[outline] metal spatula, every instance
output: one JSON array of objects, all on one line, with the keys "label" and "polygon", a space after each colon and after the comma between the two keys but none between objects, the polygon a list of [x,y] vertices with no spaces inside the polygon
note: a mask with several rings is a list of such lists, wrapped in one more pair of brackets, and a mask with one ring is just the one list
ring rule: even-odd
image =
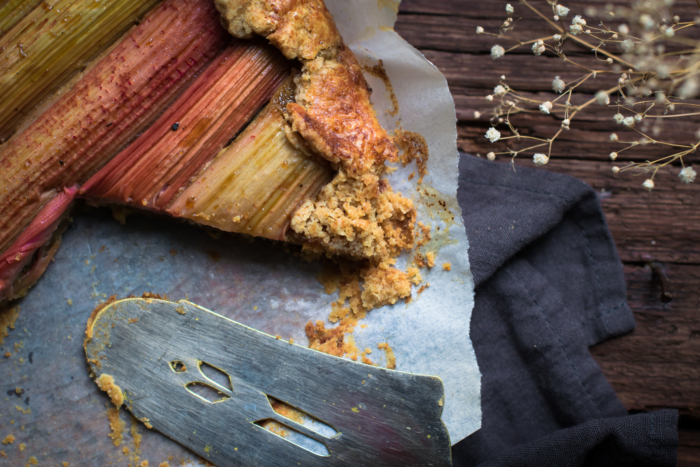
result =
[{"label": "metal spatula", "polygon": [[[96,375],[109,374],[124,393],[126,407],[139,419],[218,466],[451,466],[451,451],[448,433],[440,418],[444,393],[440,378],[403,373],[349,361],[285,342],[230,320],[186,301],[174,302],[151,299],[127,299],[111,303],[90,318],[85,348],[90,367]],[[271,403],[291,410],[273,410]]]}]

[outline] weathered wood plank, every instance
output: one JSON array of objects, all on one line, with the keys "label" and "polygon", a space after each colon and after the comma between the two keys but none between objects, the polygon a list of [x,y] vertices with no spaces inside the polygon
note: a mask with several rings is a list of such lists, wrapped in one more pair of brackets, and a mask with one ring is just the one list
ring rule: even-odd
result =
[{"label": "weathered wood plank", "polygon": [[[488,1],[442,0],[438,1],[430,0],[403,0],[400,7],[400,13],[419,13],[427,15],[440,15],[479,18],[498,18],[505,17],[505,5],[510,2],[516,10],[512,17],[530,17],[534,15],[518,2],[511,0],[492,0]],[[630,3],[627,1],[612,2],[608,0],[572,0],[564,3],[572,9],[568,17],[571,18],[576,14],[584,15],[584,8],[588,6],[599,8],[604,8],[606,4],[622,5]],[[691,21],[698,13],[698,6],[694,1],[682,0],[674,2],[673,13],[679,15],[682,21]],[[535,0],[530,2],[544,12],[552,12],[543,0]]]},{"label": "weathered wood plank", "polygon": [[[679,408],[681,415],[678,466],[700,466],[700,274],[700,184],[680,184],[676,174],[681,166],[663,169],[656,177],[656,188],[651,194],[641,187],[642,178],[630,174],[612,175],[608,153],[624,146],[610,144],[609,136],[613,131],[624,141],[632,141],[634,134],[611,122],[612,113],[596,108],[580,113],[572,124],[572,129],[561,134],[546,169],[575,176],[591,184],[599,193],[610,228],[625,266],[629,302],[638,326],[632,334],[593,347],[592,353],[627,408],[636,411],[667,407]],[[551,81],[557,74],[568,82],[582,75],[555,57],[532,57],[529,47],[522,47],[497,60],[491,60],[489,49],[496,42],[506,45],[504,40],[475,34],[476,25],[494,32],[505,18],[505,1],[423,0],[403,0],[396,30],[426,55],[446,76],[456,102],[460,149],[474,154],[524,147],[522,142],[514,141],[491,143],[484,137],[495,104],[484,99],[504,74],[508,84],[528,97],[552,96]],[[549,137],[558,132],[563,116],[551,117],[536,112],[512,116],[511,121],[521,134]],[[550,33],[520,2],[510,2],[515,7],[516,35],[526,41]],[[661,134],[664,141],[696,143],[697,119],[664,120]],[[578,104],[594,95],[598,90],[613,87],[617,75],[600,76],[582,85],[572,103]],[[659,146],[646,145],[620,155],[617,162],[651,160],[671,153]],[[669,290],[675,297],[669,305],[660,302],[660,285],[646,264],[650,260],[661,261],[669,280]],[[684,21],[691,21],[700,11],[694,0],[678,0],[672,11]],[[583,14],[586,6],[604,7],[608,0],[572,1],[565,3],[571,10],[568,23],[574,14]],[[586,56],[585,51],[566,47],[567,54],[580,63],[600,69],[606,66]],[[517,164],[531,166],[532,151],[517,158]],[[694,154],[683,158],[687,164],[700,164],[700,155]],[[509,134],[506,126],[502,123],[496,127],[505,135]],[[546,10],[543,0],[532,3]]]}]

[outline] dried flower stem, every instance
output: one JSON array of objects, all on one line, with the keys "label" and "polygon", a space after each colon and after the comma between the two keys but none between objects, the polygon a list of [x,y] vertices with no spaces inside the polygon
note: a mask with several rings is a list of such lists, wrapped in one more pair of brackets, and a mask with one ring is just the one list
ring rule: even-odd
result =
[{"label": "dried flower stem", "polygon": [[[478,27],[477,32],[517,43],[505,51],[499,44],[492,47],[492,57],[495,59],[522,46],[532,45],[532,53],[537,57],[548,51],[572,66],[587,72],[567,85],[558,75],[551,84],[557,96],[547,101],[528,97],[508,86],[503,79],[493,92],[501,101],[494,111],[492,123],[506,123],[513,135],[501,137],[500,131],[493,128],[486,135],[492,142],[511,139],[526,139],[541,142],[536,145],[489,154],[491,160],[497,154],[509,154],[513,156],[548,145],[548,155],[539,153],[534,155],[534,162],[539,165],[546,164],[551,155],[553,144],[579,113],[596,102],[606,109],[618,109],[613,120],[618,124],[641,135],[641,141],[619,142],[616,134],[611,134],[611,141],[628,146],[609,154],[614,161],[620,153],[642,144],[656,144],[681,151],[656,160],[630,164],[622,169],[614,166],[613,173],[635,169],[642,173],[651,173],[651,177],[642,184],[649,190],[654,188],[653,178],[659,169],[677,161],[684,167],[679,176],[686,183],[692,182],[696,174],[692,168],[686,168],[681,158],[695,152],[699,144],[679,144],[661,141],[647,134],[645,124],[640,131],[635,125],[655,118],[653,133],[657,136],[661,119],[696,117],[700,112],[673,113],[676,104],[696,107],[700,105],[681,101],[700,93],[700,42],[677,34],[697,25],[693,22],[681,22],[677,16],[672,16],[665,0],[651,0],[644,2],[633,2],[631,8],[605,7],[609,18],[617,16],[630,21],[630,26],[623,24],[614,31],[601,21],[598,26],[589,26],[583,17],[576,15],[568,29],[561,17],[568,15],[570,9],[558,4],[558,0],[547,0],[555,15],[551,18],[528,0],[519,1],[555,30],[556,34],[526,41],[519,40],[513,33],[516,21],[509,17],[503,24],[498,34],[491,34]],[[549,138],[522,135],[512,123],[510,117],[518,113],[538,113],[537,105],[542,113],[550,115],[555,111],[564,112],[561,127]],[[580,105],[571,105],[572,96],[577,89],[593,77],[618,74],[616,85],[598,93]],[[562,51],[567,40],[589,49],[598,61],[610,65],[609,69],[594,69],[570,59]],[[661,42],[669,42],[689,50],[667,52]],[[604,48],[609,44],[615,44],[625,53],[616,54]],[[599,42],[596,47],[580,35],[588,35]],[[644,99],[656,91],[656,100]],[[632,116],[623,116],[622,111],[631,112]],[[616,94],[616,103],[609,102]],[[623,65],[628,71],[620,73]],[[696,136],[700,141],[700,130]]]}]

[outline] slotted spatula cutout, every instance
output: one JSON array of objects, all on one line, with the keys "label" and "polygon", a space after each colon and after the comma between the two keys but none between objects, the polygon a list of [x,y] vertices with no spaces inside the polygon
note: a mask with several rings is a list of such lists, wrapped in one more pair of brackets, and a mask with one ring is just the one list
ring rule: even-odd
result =
[{"label": "slotted spatula cutout", "polygon": [[444,391],[440,378],[398,372],[338,358],[280,340],[230,320],[186,301],[174,302],[152,299],[125,299],[105,306],[90,319],[85,347],[89,363],[96,376],[111,375],[124,394],[126,407],[139,419],[218,466],[451,466],[450,437],[441,419]]}]

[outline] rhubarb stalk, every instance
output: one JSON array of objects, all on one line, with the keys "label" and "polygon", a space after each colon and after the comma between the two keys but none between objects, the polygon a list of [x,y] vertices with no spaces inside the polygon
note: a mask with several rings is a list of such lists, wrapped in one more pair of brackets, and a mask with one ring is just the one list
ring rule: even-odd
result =
[{"label": "rhubarb stalk", "polygon": [[41,0],[5,0],[3,4],[0,7],[0,38],[17,23],[34,9],[38,5],[43,1]]},{"label": "rhubarb stalk", "polygon": [[59,0],[50,4],[46,2],[30,11],[0,38],[0,96],[4,96],[0,103],[0,141],[4,141],[12,134],[23,117],[78,71],[86,66],[89,60],[104,50],[128,30],[138,18],[151,9],[159,0]]},{"label": "rhubarb stalk", "polygon": [[59,227],[75,196],[77,188],[73,187],[64,189],[55,196],[41,211],[10,247],[0,257],[0,302],[20,296],[41,276],[59,247],[61,231]]},{"label": "rhubarb stalk", "polygon": [[[65,187],[82,184],[147,127],[199,72],[219,54],[231,40],[220,26],[213,6],[209,0],[169,0],[147,15],[138,27],[130,34],[67,93],[22,132],[0,147],[0,251],[5,251],[10,244],[57,192]],[[15,100],[2,97],[2,105]]]},{"label": "rhubarb stalk", "polygon": [[279,104],[275,99],[263,112],[230,146],[221,151],[213,161],[199,174],[194,182],[175,199],[168,211],[173,216],[185,218],[226,231],[243,233],[278,240],[284,240],[294,211],[303,201],[313,198],[323,186],[331,180],[334,172],[328,165],[298,149],[288,141],[285,129],[286,124]]},{"label": "rhubarb stalk", "polygon": [[83,186],[82,192],[89,198],[155,210],[164,209],[193,176],[223,148],[270,98],[289,73],[289,63],[277,50],[268,45],[252,42],[234,42],[144,134],[112,160]]}]

